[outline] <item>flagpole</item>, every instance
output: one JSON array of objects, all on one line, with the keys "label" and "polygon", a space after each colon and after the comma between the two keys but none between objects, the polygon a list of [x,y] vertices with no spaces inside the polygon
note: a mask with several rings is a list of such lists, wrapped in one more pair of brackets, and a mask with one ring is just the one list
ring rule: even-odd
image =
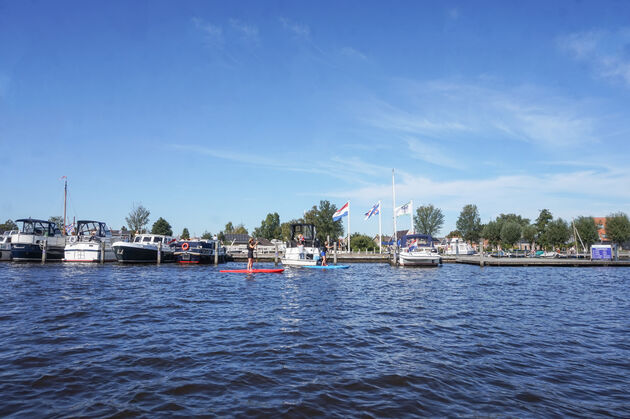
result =
[{"label": "flagpole", "polygon": [[397,235],[396,218],[396,214],[395,193],[395,186],[394,173],[394,169],[392,169],[392,181],[393,201],[393,223],[394,235],[393,233],[394,241],[394,245],[397,250]]},{"label": "flagpole", "polygon": [[413,220],[413,200],[411,200],[410,203],[410,210],[411,228],[412,234],[415,234],[415,228]]},{"label": "flagpole", "polygon": [[348,201],[348,253],[352,252],[351,251],[350,238],[350,201]]},{"label": "flagpole", "polygon": [[379,199],[378,205],[379,205],[378,209],[379,207],[379,253],[382,254],[382,228],[381,215],[382,211],[381,202]]}]

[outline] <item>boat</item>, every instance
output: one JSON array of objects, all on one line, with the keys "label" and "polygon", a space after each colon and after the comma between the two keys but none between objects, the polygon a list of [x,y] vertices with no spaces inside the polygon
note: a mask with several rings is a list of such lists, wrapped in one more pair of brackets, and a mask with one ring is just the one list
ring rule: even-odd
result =
[{"label": "boat", "polygon": [[399,255],[399,264],[402,266],[427,266],[431,267],[440,265],[442,262],[441,258],[433,244],[434,240],[429,234],[409,234],[402,237],[401,242],[401,249]]},{"label": "boat", "polygon": [[158,248],[160,252],[160,262],[166,263],[175,261],[174,253],[175,249],[174,244],[176,240],[169,236],[154,234],[139,234],[134,237],[132,242],[121,241],[113,242],[112,247],[117,261],[123,263],[156,263],[158,256]]},{"label": "boat", "polygon": [[472,255],[476,253],[473,247],[468,243],[462,239],[458,238],[451,238],[444,251],[444,255]]},{"label": "boat", "polygon": [[221,246],[218,240],[193,239],[191,240],[184,240],[177,242],[174,254],[176,261],[183,264],[203,264],[214,263],[215,256],[215,252],[218,252],[218,262],[221,263],[225,262],[226,256],[225,248]]},{"label": "boat", "polygon": [[111,231],[104,222],[85,220],[81,220],[77,222],[76,231],[76,235],[72,235],[67,238],[67,242],[64,253],[64,261],[69,262],[99,262],[101,259],[101,251],[104,251],[103,262],[110,262],[116,260],[112,246],[114,239]]},{"label": "boat", "polygon": [[12,257],[11,256],[11,235],[17,233],[17,231],[14,230],[10,231],[5,231],[0,238],[0,261],[10,261]]},{"label": "boat", "polygon": [[55,223],[48,221],[29,218],[16,220],[16,224],[18,224],[18,231],[10,235],[11,245],[11,252],[12,260],[17,261],[41,261],[44,248],[46,251],[46,260],[62,260],[64,255],[64,249],[67,241]]},{"label": "boat", "polygon": [[315,225],[306,223],[296,223],[291,225],[291,236],[286,248],[284,255],[281,261],[283,265],[292,266],[313,266],[318,264],[320,252],[319,249],[319,242],[316,236],[316,232]]}]

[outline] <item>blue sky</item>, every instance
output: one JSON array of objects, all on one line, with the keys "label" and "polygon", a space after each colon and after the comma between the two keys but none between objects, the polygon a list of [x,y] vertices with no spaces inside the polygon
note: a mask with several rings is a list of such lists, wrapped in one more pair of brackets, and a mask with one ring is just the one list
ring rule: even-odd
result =
[{"label": "blue sky", "polygon": [[[270,1],[261,2],[187,1],[64,2],[0,1],[0,143],[2,147],[0,220],[62,214],[64,174],[70,183],[70,217],[100,219],[119,229],[135,203],[151,210],[151,224],[160,216],[168,220],[177,234],[186,226],[192,233],[217,232],[229,221],[254,229],[269,212],[278,212],[286,222],[326,198],[339,207],[351,200],[352,231],[376,233],[378,222],[361,217],[376,201],[383,200],[383,232],[392,231],[391,169],[396,168],[397,205],[413,200],[415,206],[430,203],[442,209],[447,219],[441,235],[451,231],[464,204],[476,203],[484,222],[509,211],[534,219],[542,207],[565,219],[580,215],[604,216],[615,211],[630,212],[630,3],[623,1],[494,2],[346,1],[336,2]],[[409,217],[401,217],[398,225],[407,227]]]}]

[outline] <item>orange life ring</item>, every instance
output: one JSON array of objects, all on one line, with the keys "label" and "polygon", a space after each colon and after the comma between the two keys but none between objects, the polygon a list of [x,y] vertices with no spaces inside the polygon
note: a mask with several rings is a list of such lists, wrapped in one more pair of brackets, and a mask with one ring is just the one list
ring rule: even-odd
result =
[{"label": "orange life ring", "polygon": [[190,246],[188,242],[184,242],[182,245],[182,250],[186,251],[187,250],[188,250]]}]

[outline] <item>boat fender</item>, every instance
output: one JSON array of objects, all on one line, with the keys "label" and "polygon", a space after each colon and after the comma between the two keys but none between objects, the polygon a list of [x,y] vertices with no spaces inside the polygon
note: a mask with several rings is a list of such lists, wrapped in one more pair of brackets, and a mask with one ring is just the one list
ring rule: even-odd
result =
[{"label": "boat fender", "polygon": [[189,243],[186,242],[182,244],[182,250],[186,251],[188,250],[190,246]]}]

